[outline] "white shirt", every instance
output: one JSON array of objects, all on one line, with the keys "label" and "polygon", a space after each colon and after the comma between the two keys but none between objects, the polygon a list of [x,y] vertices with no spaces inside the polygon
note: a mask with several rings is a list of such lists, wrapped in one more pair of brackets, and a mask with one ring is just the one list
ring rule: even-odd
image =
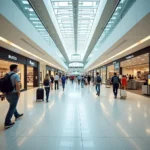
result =
[{"label": "white shirt", "polygon": [[54,78],[55,81],[58,81],[59,80],[59,76],[57,75],[55,75]]}]

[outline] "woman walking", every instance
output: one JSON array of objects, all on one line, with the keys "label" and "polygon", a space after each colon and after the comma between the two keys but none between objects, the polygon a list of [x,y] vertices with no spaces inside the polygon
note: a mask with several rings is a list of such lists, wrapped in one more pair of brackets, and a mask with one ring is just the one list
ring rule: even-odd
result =
[{"label": "woman walking", "polygon": [[52,74],[50,78],[51,80],[51,85],[50,83],[51,87],[51,90],[53,90],[54,78]]},{"label": "woman walking", "polygon": [[50,90],[50,85],[51,81],[49,76],[50,75],[46,74],[43,84],[44,84],[46,95],[46,102],[48,102]]}]

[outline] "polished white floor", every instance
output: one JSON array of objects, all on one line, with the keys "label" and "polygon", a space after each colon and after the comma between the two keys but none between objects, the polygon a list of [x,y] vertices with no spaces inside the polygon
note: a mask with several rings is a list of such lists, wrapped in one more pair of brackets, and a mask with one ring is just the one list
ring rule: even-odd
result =
[{"label": "polished white floor", "polygon": [[22,93],[18,106],[18,111],[24,113],[24,117],[16,122],[15,126],[9,129],[4,131],[3,126],[4,119],[8,108],[8,101],[0,102],[0,150],[150,150],[150,98],[137,95],[129,92],[126,100],[114,99],[111,88],[105,88],[105,86],[101,86],[101,96],[97,97],[95,93],[95,88],[92,86],[87,86],[83,89],[75,83],[74,84],[68,83],[64,92],[60,89],[59,91],[51,91],[49,103],[35,101],[35,89],[30,90]]}]

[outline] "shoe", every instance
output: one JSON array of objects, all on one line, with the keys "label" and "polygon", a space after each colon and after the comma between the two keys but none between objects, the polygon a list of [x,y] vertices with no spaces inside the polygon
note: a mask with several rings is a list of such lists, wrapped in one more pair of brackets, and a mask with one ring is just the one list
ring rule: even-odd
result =
[{"label": "shoe", "polygon": [[19,114],[15,119],[16,121],[22,117],[23,115],[24,114]]},{"label": "shoe", "polygon": [[7,129],[11,127],[16,123],[14,122],[12,122],[8,124],[5,124],[4,128]]},{"label": "shoe", "polygon": [[46,101],[47,104],[49,101]]}]

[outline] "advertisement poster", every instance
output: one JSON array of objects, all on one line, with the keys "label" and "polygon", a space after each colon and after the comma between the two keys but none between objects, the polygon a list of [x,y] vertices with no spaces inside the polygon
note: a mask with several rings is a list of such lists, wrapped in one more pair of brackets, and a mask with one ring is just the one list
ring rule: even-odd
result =
[{"label": "advertisement poster", "polygon": [[148,75],[148,85],[150,85],[150,75]]}]

